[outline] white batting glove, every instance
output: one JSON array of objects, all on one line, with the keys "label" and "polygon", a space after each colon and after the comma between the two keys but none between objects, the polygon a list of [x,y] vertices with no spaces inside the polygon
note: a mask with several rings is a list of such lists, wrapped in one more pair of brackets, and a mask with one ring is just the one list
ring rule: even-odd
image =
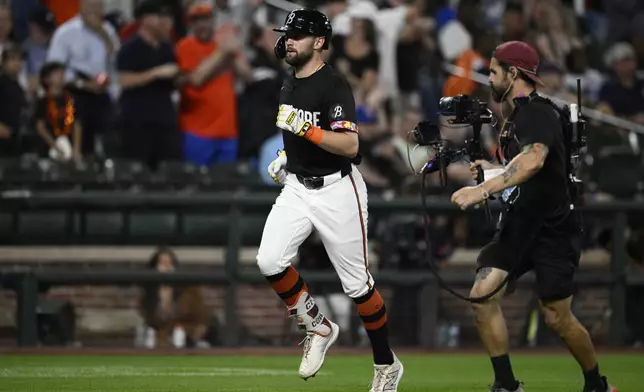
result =
[{"label": "white batting glove", "polygon": [[279,108],[276,124],[279,128],[290,132],[298,136],[304,136],[307,131],[309,130],[312,125],[310,122],[306,122],[302,120],[298,117],[296,109],[290,105],[281,104]]},{"label": "white batting glove", "polygon": [[284,184],[284,182],[288,173],[285,168],[287,163],[286,151],[279,151],[278,156],[275,160],[270,163],[267,169],[269,175],[275,183],[280,184]]}]

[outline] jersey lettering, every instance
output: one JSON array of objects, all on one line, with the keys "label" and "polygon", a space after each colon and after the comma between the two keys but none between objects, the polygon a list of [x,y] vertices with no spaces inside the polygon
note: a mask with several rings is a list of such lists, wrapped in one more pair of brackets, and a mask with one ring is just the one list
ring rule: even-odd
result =
[{"label": "jersey lettering", "polygon": [[308,122],[314,125],[314,126],[319,127],[320,117],[321,112],[311,112],[299,109],[296,109],[297,115],[300,120],[304,122]]}]

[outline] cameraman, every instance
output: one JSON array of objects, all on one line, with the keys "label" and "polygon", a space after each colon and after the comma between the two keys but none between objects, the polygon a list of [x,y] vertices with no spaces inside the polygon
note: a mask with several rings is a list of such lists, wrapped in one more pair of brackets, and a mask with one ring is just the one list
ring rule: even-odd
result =
[{"label": "cameraman", "polygon": [[[452,202],[462,209],[484,202],[490,195],[501,192],[504,207],[493,240],[479,253],[477,274],[470,296],[475,297],[485,296],[507,280],[511,283],[530,270],[535,270],[541,308],[548,326],[558,333],[582,368],[585,381],[584,392],[616,392],[599,372],[594,349],[588,333],[571,312],[572,295],[574,290],[573,277],[580,258],[581,225],[577,215],[573,213],[568,185],[567,160],[559,112],[536,93],[536,85],[543,85],[537,74],[540,57],[533,48],[523,42],[511,41],[497,47],[490,64],[489,80],[494,100],[500,103],[507,102],[513,110],[501,132],[499,161],[505,164],[498,176],[488,175],[486,180],[477,186],[464,187],[452,195]],[[492,392],[523,392],[521,384],[515,379],[508,354],[508,334],[499,303],[505,288],[487,301],[473,304],[479,334],[491,358],[495,376]],[[471,165],[474,174],[479,166],[484,170],[496,168],[488,162],[478,160]]]}]

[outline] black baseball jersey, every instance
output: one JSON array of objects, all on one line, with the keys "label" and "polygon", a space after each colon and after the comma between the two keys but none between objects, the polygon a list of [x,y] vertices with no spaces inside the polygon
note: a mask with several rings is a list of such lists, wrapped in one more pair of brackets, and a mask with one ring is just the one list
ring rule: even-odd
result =
[{"label": "black baseball jersey", "polygon": [[[283,84],[280,96],[280,104],[290,105],[297,109],[298,116],[305,121],[309,121],[315,126],[327,131],[349,131],[358,132],[354,97],[351,88],[343,77],[336,72],[330,65],[326,64],[321,68],[306,78],[297,78],[292,74],[287,77]],[[287,131],[283,131],[284,148],[287,154],[287,171],[307,177],[328,175],[339,171],[349,166],[353,160],[348,158],[328,152],[304,138]]]}]

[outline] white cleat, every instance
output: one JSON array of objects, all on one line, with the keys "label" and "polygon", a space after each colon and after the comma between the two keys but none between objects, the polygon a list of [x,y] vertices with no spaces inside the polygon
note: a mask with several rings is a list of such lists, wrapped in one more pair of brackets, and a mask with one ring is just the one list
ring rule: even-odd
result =
[{"label": "white cleat", "polygon": [[374,377],[371,388],[369,392],[397,392],[397,389],[403,374],[404,368],[402,364],[394,354],[394,362],[390,365],[374,365]]},{"label": "white cleat", "polygon": [[326,353],[333,343],[337,340],[339,333],[339,326],[329,320],[331,330],[327,335],[323,336],[313,331],[309,331],[304,339],[300,344],[304,344],[303,351],[303,356],[299,370],[299,376],[305,380],[314,376],[320,370],[323,365]]}]

